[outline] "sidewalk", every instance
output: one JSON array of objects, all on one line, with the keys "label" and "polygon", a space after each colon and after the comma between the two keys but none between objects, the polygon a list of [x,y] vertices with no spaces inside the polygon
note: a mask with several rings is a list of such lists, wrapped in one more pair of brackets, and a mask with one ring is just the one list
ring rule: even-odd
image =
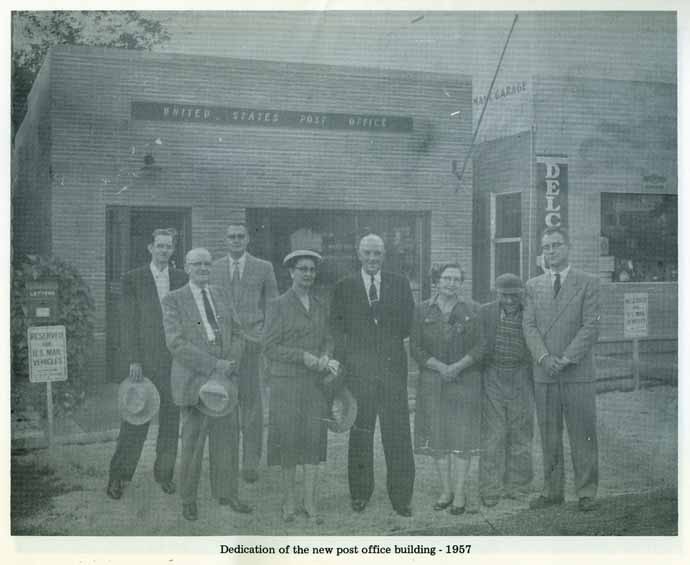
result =
[{"label": "sidewalk", "polygon": [[[112,441],[117,438],[120,420],[117,408],[117,395],[118,383],[97,383],[89,390],[85,402],[69,417],[57,417],[54,422],[55,444],[76,444]],[[45,426],[37,412],[30,412],[19,415],[12,414],[12,449],[32,449],[47,446]],[[611,357],[596,357],[598,388],[599,392],[615,390],[630,390],[633,386],[630,360]],[[642,361],[641,374],[645,381],[651,379],[673,385],[677,384],[677,359],[665,358]],[[409,380],[410,408],[414,408],[416,374],[411,374]],[[148,437],[156,437],[157,429],[157,421],[153,420]]]}]

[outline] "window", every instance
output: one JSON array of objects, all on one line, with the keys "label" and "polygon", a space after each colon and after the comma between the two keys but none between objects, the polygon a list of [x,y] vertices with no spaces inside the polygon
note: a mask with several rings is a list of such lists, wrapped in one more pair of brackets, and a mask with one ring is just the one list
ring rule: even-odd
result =
[{"label": "window", "polygon": [[490,278],[492,287],[497,276],[506,273],[512,273],[520,277],[522,276],[521,237],[522,231],[521,192],[515,192],[491,195],[491,235],[492,239],[491,256],[491,269]]},{"label": "window", "polygon": [[361,236],[370,232],[378,233],[384,240],[386,252],[383,269],[405,275],[409,280],[416,299],[421,299],[424,267],[423,249],[427,249],[426,254],[428,259],[428,244],[424,235],[427,218],[426,214],[387,211],[367,212],[340,210],[314,210],[273,208],[247,210],[247,217],[252,237],[253,248],[258,255],[273,262],[280,290],[285,291],[291,284],[289,273],[282,266],[282,258],[293,249],[305,248],[317,251],[323,256],[323,262],[319,267],[317,287],[327,293],[339,279],[358,269],[357,245]]},{"label": "window", "polygon": [[650,282],[677,281],[677,196],[660,194],[601,193],[601,214],[602,256],[609,258],[599,264],[606,264],[614,282]]}]

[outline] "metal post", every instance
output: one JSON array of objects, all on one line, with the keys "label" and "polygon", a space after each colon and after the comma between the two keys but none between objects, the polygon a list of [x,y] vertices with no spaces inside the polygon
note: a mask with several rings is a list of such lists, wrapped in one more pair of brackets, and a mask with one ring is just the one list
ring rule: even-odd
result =
[{"label": "metal post", "polygon": [[47,398],[47,434],[48,448],[52,447],[54,434],[53,409],[53,401],[52,386],[52,382],[48,381],[46,384]]},{"label": "metal post", "polygon": [[636,391],[640,388],[640,371],[639,348],[639,339],[633,339],[633,371],[634,387]]}]

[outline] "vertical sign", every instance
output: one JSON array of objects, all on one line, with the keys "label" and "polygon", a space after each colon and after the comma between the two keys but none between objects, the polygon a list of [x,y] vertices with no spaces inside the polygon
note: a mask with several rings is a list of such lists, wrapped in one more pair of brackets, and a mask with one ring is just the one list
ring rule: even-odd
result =
[{"label": "vertical sign", "polygon": [[633,339],[648,336],[648,293],[624,293],[624,337],[628,339]]},{"label": "vertical sign", "polygon": [[538,234],[548,227],[567,227],[568,221],[567,193],[568,179],[568,172],[567,157],[561,156],[537,155],[537,206]]}]

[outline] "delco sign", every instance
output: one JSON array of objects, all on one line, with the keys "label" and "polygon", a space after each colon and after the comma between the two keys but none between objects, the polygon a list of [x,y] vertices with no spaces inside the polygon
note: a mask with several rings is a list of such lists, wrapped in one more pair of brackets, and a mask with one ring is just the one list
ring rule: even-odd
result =
[{"label": "delco sign", "polygon": [[26,302],[29,310],[28,317],[35,322],[43,324],[55,321],[57,316],[58,296],[58,284],[56,280],[45,279],[37,281],[28,281],[26,284]]},{"label": "delco sign", "polygon": [[564,156],[537,155],[537,184],[538,206],[538,218],[541,218],[539,231],[551,227],[567,226],[568,222],[567,213],[567,173],[568,169],[567,160]]}]

